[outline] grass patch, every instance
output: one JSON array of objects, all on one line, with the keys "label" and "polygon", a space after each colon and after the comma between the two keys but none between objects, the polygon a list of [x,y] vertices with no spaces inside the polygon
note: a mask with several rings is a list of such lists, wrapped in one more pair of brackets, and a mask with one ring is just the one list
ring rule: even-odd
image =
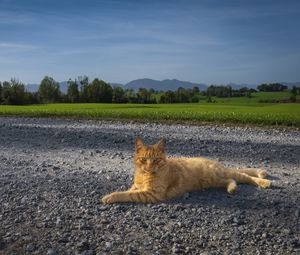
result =
[{"label": "grass patch", "polygon": [[51,117],[65,117],[95,119],[118,119],[137,120],[161,122],[191,122],[195,123],[210,122],[240,124],[249,124],[263,126],[285,126],[300,127],[300,104],[260,104],[256,102],[248,103],[244,103],[240,100],[227,102],[187,104],[157,104],[153,105],[133,104],[54,104],[39,105],[19,106],[0,106],[0,115],[5,116]]}]

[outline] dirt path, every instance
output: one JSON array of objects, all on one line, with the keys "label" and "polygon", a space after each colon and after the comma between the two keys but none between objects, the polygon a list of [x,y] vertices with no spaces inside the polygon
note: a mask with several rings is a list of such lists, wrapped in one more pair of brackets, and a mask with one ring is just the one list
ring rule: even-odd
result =
[{"label": "dirt path", "polygon": [[[196,127],[192,126],[143,124],[102,121],[84,121],[53,119],[6,118],[0,117],[0,254],[130,254],[296,254],[300,253],[300,131],[211,126]],[[220,160],[224,165],[237,166],[262,167],[267,170],[274,184],[273,189],[263,190],[245,185],[240,185],[236,195],[228,195],[225,190],[214,189],[188,194],[181,198],[156,205],[126,204],[106,206],[99,203],[99,198],[108,192],[127,189],[132,181],[133,171],[132,153],[135,135],[139,135],[148,143],[156,142],[160,137],[166,137],[169,156],[203,156]]]}]

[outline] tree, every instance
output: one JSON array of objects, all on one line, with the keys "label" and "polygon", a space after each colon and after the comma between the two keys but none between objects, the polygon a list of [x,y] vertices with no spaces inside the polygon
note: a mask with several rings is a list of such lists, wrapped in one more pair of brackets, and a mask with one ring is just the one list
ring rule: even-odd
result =
[{"label": "tree", "polygon": [[2,85],[2,99],[4,104],[9,104],[10,100],[10,90],[11,86],[10,82],[6,81],[4,81]]},{"label": "tree", "polygon": [[113,93],[112,102],[115,103],[127,103],[128,101],[128,100],[125,96],[125,92],[123,88],[119,86],[117,86],[113,88]]},{"label": "tree", "polygon": [[89,80],[87,76],[79,76],[78,78],[80,85],[80,91],[79,95],[81,103],[82,102],[89,102],[88,92],[90,84],[89,85]]},{"label": "tree", "polygon": [[95,79],[94,79],[92,83],[88,88],[88,97],[91,102],[98,103],[111,103],[112,101],[112,97],[113,91],[111,86],[102,80],[100,80],[97,78]]},{"label": "tree", "polygon": [[2,83],[0,81],[0,104],[2,101]]},{"label": "tree", "polygon": [[199,101],[199,96],[198,95],[194,95],[191,99],[191,102],[194,103],[198,103]]},{"label": "tree", "polygon": [[158,102],[161,103],[166,103],[165,96],[165,94],[162,94],[159,99]]},{"label": "tree", "polygon": [[296,102],[297,94],[297,90],[295,86],[293,86],[291,92],[290,100],[293,102]]},{"label": "tree", "polygon": [[24,103],[27,104],[38,104],[40,103],[39,98],[38,92],[33,93],[27,92],[25,92],[24,97]]},{"label": "tree", "polygon": [[59,83],[55,81],[52,77],[45,76],[41,82],[38,91],[42,102],[47,103],[51,103],[58,102],[60,97]]},{"label": "tree", "polygon": [[25,87],[23,83],[22,83],[18,80],[14,78],[11,79],[10,95],[9,104],[20,105],[25,103],[24,101]]},{"label": "tree", "polygon": [[271,83],[269,84],[262,84],[256,87],[260,91],[270,92],[277,91],[282,91],[287,89],[287,86],[284,85],[279,83]]},{"label": "tree", "polygon": [[164,96],[166,97],[164,99],[165,103],[175,103],[176,101],[176,96],[175,92],[168,90],[170,91],[166,91]]},{"label": "tree", "polygon": [[191,95],[193,93],[189,93],[189,91],[188,90],[181,87],[179,87],[176,92],[176,102],[183,103],[188,103],[190,101]]},{"label": "tree", "polygon": [[130,103],[137,103],[137,96],[134,90],[132,89],[126,89],[125,92],[125,96],[128,100]]},{"label": "tree", "polygon": [[194,86],[192,90],[193,94],[193,95],[197,95],[201,92],[200,91],[199,87],[195,86]]},{"label": "tree", "polygon": [[19,81],[19,80],[12,78],[10,82],[6,81],[4,81],[2,86],[1,87],[1,95],[0,97],[4,104],[9,104],[18,105],[25,104],[25,96],[24,98],[25,92],[25,88],[24,84]]},{"label": "tree", "polygon": [[70,79],[69,78],[68,85],[68,89],[67,94],[68,98],[71,103],[74,103],[78,102],[79,98],[79,94],[78,85],[76,81],[77,80],[73,81]]},{"label": "tree", "polygon": [[140,97],[141,103],[149,103],[151,98],[151,94],[150,90],[148,90],[145,88],[139,88],[138,95],[139,99]]}]

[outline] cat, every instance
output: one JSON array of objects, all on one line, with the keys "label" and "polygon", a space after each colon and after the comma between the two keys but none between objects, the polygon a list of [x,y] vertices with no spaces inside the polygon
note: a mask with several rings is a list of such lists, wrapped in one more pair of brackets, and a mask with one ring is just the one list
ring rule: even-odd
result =
[{"label": "cat", "polygon": [[122,192],[114,192],[103,197],[101,202],[108,204],[122,202],[131,202],[156,203],[180,196],[187,192],[208,188],[226,188],[228,193],[233,194],[237,188],[237,183],[251,184],[263,188],[268,188],[272,185],[270,180],[264,179],[267,175],[265,170],[249,168],[239,169],[228,168],[223,166],[216,161],[201,157],[189,158],[167,158],[165,149],[166,139],[161,139],[157,144],[151,145],[144,145],[141,139],[137,137],[135,143],[135,153],[134,157],[135,169],[134,182],[132,186],[128,191]]}]

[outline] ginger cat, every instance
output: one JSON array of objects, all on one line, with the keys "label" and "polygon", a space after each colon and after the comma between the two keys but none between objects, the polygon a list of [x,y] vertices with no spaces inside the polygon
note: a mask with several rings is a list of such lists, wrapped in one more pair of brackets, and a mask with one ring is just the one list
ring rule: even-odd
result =
[{"label": "ginger cat", "polygon": [[222,187],[226,188],[228,193],[234,193],[237,187],[237,183],[251,184],[263,188],[267,188],[271,186],[271,181],[263,179],[266,175],[266,171],[258,169],[244,168],[246,169],[233,169],[225,167],[215,161],[200,157],[194,158],[167,158],[165,150],[165,139],[161,139],[157,144],[146,146],[140,138],[136,138],[135,145],[135,154],[134,158],[135,166],[135,170],[134,183],[128,191],[122,192],[114,192],[103,197],[102,202],[106,204],[121,202],[132,202],[155,203],[173,198],[182,195],[187,192],[213,187],[218,188]]}]

